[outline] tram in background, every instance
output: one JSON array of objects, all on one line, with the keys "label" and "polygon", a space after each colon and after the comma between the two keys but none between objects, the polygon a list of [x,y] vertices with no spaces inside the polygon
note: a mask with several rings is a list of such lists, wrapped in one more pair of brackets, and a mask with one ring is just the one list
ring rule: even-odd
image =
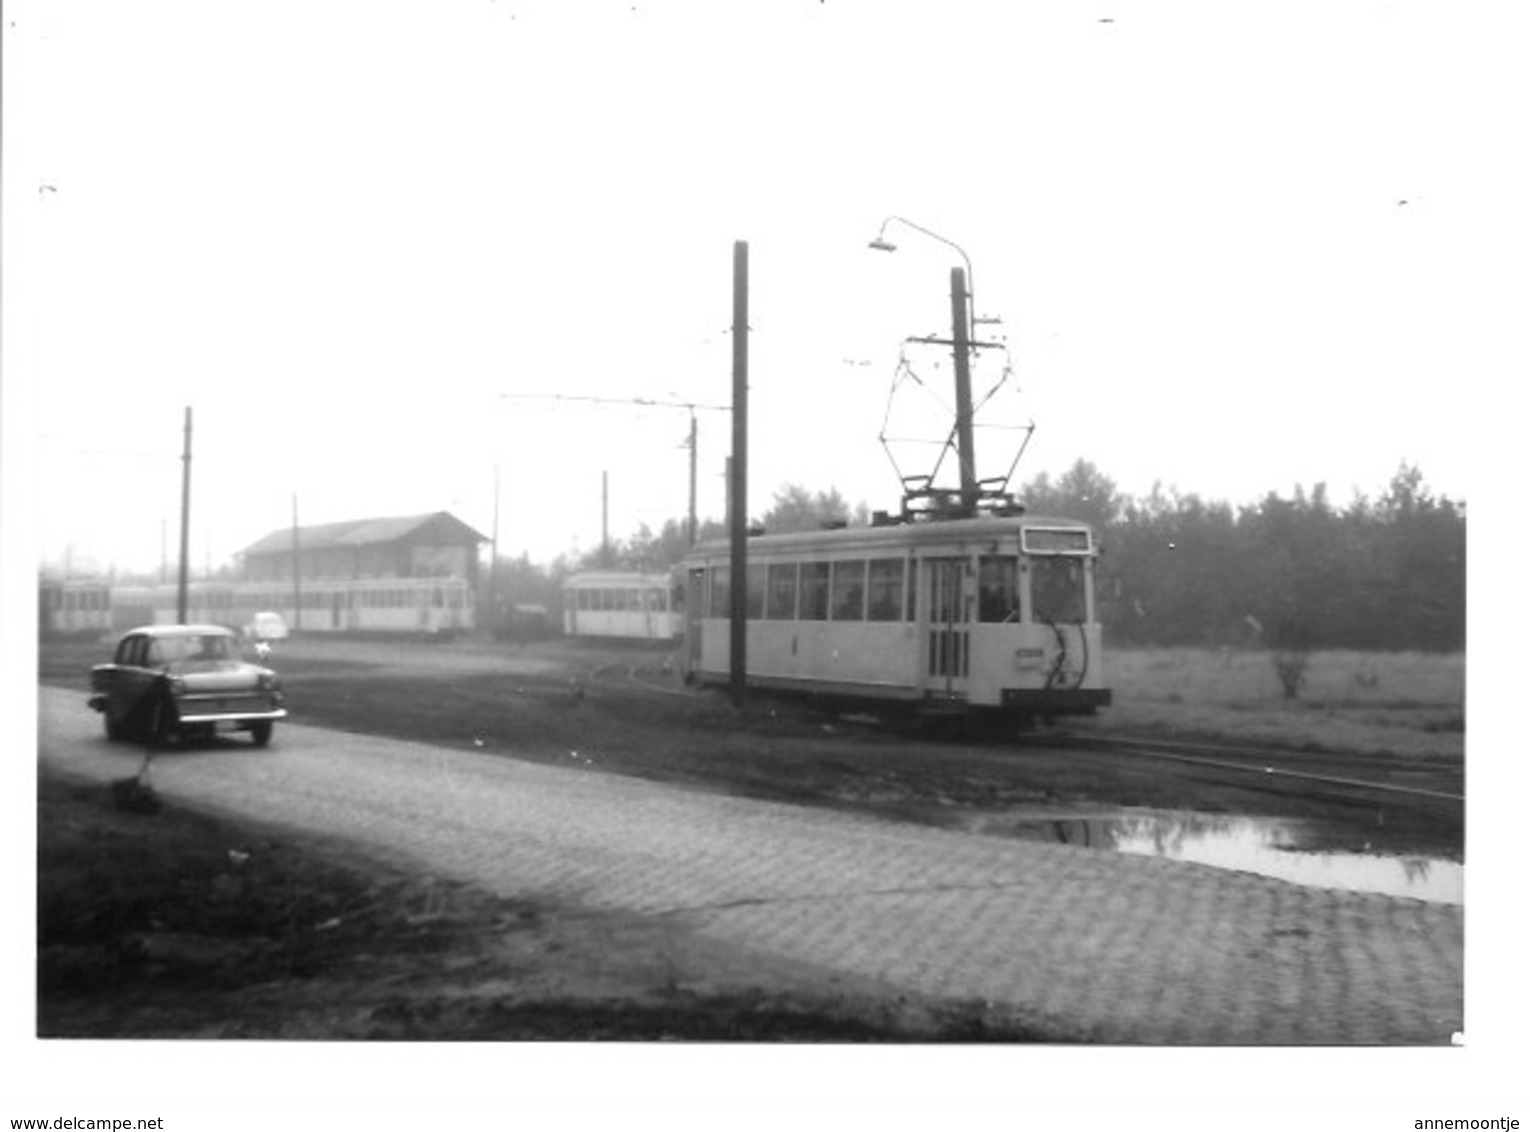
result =
[{"label": "tram in background", "polygon": [[41,638],[98,637],[106,635],[112,628],[112,588],[108,582],[97,580],[64,580],[42,579],[39,583],[38,627]]},{"label": "tram in background", "polygon": [[[908,522],[754,537],[747,540],[746,601],[746,684],[859,700],[903,702],[934,712],[996,710],[1024,716],[1088,713],[1111,702],[1102,662],[1101,629],[1095,618],[1093,579],[1098,550],[1089,524],[1018,514]],[[730,675],[730,552],[726,539],[699,544],[687,558],[683,668],[689,680],[703,684],[726,684]]]},{"label": "tram in background", "polygon": [[[277,613],[288,627],[300,632],[377,632],[443,635],[472,631],[476,620],[473,590],[464,579],[452,577],[315,580],[302,583],[295,594],[291,583],[197,582],[188,585],[187,620],[243,628],[251,624],[257,612]],[[178,591],[169,584],[152,590],[152,624],[174,624],[178,615]]]},{"label": "tram in background", "polygon": [[668,575],[609,571],[589,571],[572,575],[564,584],[563,629],[568,637],[668,642],[678,639],[684,627],[683,615],[677,607],[673,585]]}]

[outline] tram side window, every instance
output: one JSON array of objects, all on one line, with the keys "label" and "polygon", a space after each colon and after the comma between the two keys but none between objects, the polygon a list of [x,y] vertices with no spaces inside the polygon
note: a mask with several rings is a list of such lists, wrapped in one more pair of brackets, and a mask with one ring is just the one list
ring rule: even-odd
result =
[{"label": "tram side window", "polygon": [[764,614],[766,583],[766,564],[751,564],[746,567],[746,617],[751,620],[761,620]]},{"label": "tram side window", "polygon": [[866,561],[840,562],[832,563],[832,616],[834,621],[859,621],[865,618],[864,608],[866,569]]},{"label": "tram side window", "polygon": [[730,602],[729,567],[715,567],[711,568],[710,585],[710,616],[714,618],[728,618],[730,614]]},{"label": "tram side window", "polygon": [[798,620],[811,621],[827,620],[829,600],[829,564],[825,562],[801,564]]},{"label": "tram side window", "polygon": [[767,599],[765,616],[767,620],[793,620],[796,615],[797,585],[797,564],[776,564],[768,565],[767,578]]},{"label": "tram side window", "polygon": [[903,571],[904,563],[902,559],[873,559],[869,564],[868,603],[868,621],[894,622],[903,620]]},{"label": "tram side window", "polygon": [[1032,559],[1030,571],[1033,619],[1038,622],[1083,622],[1085,618],[1085,577],[1083,560],[1075,557],[1039,557]]},{"label": "tram side window", "polygon": [[1018,559],[1012,556],[982,556],[979,565],[979,620],[985,623],[1001,623],[1019,620],[1018,571]]}]

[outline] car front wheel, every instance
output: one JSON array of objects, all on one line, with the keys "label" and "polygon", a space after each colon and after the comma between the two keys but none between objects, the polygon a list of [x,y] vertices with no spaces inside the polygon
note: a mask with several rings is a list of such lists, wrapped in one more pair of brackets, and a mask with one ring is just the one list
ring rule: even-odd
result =
[{"label": "car front wheel", "polygon": [[268,745],[272,737],[273,725],[270,720],[253,722],[250,729],[253,744],[257,747],[264,747]]},{"label": "car front wheel", "polygon": [[152,746],[167,747],[180,737],[180,727],[178,710],[168,696],[163,696],[153,709],[149,731],[149,741]]}]

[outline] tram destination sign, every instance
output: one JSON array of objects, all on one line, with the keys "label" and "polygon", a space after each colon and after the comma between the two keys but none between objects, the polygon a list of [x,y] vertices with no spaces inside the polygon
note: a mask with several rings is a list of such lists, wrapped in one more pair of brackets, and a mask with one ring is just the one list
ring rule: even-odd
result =
[{"label": "tram destination sign", "polygon": [[1022,547],[1024,552],[1032,554],[1090,554],[1090,531],[1083,528],[1027,527],[1022,530]]}]

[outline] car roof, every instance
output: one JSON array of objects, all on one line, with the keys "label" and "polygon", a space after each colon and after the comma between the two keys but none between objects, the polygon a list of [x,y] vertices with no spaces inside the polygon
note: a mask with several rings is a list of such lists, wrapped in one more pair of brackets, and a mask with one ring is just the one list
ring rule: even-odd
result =
[{"label": "car roof", "polygon": [[172,637],[215,634],[229,636],[234,636],[233,631],[224,626],[209,624],[192,624],[188,625],[149,625],[136,628],[130,631],[133,634],[139,634],[154,637]]}]

